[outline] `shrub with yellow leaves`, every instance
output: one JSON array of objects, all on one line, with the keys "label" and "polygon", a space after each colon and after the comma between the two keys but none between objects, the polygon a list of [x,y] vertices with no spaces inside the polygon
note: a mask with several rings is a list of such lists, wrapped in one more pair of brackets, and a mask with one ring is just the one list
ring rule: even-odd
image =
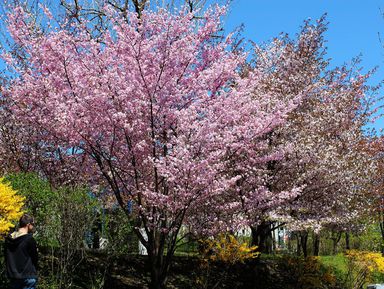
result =
[{"label": "shrub with yellow leaves", "polygon": [[24,204],[25,198],[17,194],[17,192],[9,184],[5,182],[3,178],[0,178],[0,238],[6,234],[14,225],[13,223],[19,219],[23,213],[22,208]]},{"label": "shrub with yellow leaves", "polygon": [[347,288],[358,288],[363,287],[364,283],[372,281],[372,276],[376,273],[384,273],[384,258],[381,253],[365,251],[351,250],[346,251],[347,263],[347,270],[348,268],[346,284],[347,282]]},{"label": "shrub with yellow leaves", "polygon": [[[232,266],[236,265],[238,263],[243,263],[248,260],[258,257],[260,252],[256,252],[257,246],[249,247],[247,243],[238,241],[235,236],[228,234],[222,234],[217,237],[212,239],[208,239],[200,241],[200,253],[202,257],[202,262],[200,268],[202,271],[199,277],[197,278],[196,283],[197,288],[205,289],[208,288],[219,288],[221,284],[225,283],[225,281]],[[220,270],[214,274],[214,279],[210,277],[215,263],[219,263]]]},{"label": "shrub with yellow leaves", "polygon": [[233,264],[246,261],[246,260],[256,258],[260,253],[256,251],[257,246],[249,247],[247,243],[242,243],[237,240],[235,236],[222,234],[216,239],[209,239],[202,241],[202,254],[204,258],[210,261],[217,261],[226,263]]},{"label": "shrub with yellow leaves", "polygon": [[346,256],[347,254],[348,259],[352,260],[360,265],[364,267],[370,272],[378,271],[379,272],[384,273],[384,258],[381,253],[375,252],[364,251],[352,250],[348,250]]}]

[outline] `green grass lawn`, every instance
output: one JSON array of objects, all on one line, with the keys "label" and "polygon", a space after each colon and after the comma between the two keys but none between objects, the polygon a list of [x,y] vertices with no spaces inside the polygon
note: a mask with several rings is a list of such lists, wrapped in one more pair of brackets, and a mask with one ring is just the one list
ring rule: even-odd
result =
[{"label": "green grass lawn", "polygon": [[348,270],[347,265],[347,258],[342,254],[337,254],[339,255],[324,256],[320,256],[320,259],[319,259],[322,264],[327,267],[330,267],[334,270],[332,271],[337,271],[336,274],[339,273],[344,275],[345,273],[346,275]]}]

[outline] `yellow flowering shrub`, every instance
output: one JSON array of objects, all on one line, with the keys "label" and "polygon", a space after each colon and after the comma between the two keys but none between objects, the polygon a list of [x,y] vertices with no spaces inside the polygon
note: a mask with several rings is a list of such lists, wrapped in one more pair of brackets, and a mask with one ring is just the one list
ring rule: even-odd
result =
[{"label": "yellow flowering shrub", "polygon": [[356,263],[368,269],[369,272],[373,272],[375,271],[379,272],[384,273],[384,258],[381,253],[375,252],[364,251],[352,250],[348,250],[346,256],[347,254],[348,259],[352,260]]},{"label": "yellow flowering shrub", "polygon": [[235,236],[231,235],[226,235],[222,234],[216,239],[209,239],[202,241],[202,254],[204,258],[208,261],[219,261],[230,264],[234,264],[238,262],[243,262],[249,259],[256,258],[260,253],[256,251],[257,246],[249,247],[247,243],[242,243],[237,240]]},{"label": "yellow flowering shrub", "polygon": [[359,288],[363,287],[365,283],[373,281],[374,277],[377,273],[384,273],[384,259],[380,253],[366,251],[350,250],[346,252],[347,262],[347,277],[346,282],[347,288]]},{"label": "yellow flowering shrub", "polygon": [[2,236],[8,232],[14,226],[13,222],[19,219],[23,213],[22,208],[24,204],[25,198],[17,194],[17,193],[8,183],[4,182],[4,178],[0,178],[0,236]]},{"label": "yellow flowering shrub", "polygon": [[[238,241],[234,235],[222,234],[213,239],[200,240],[200,253],[202,257],[200,267],[201,273],[196,281],[197,288],[205,289],[210,288],[221,288],[220,285],[225,282],[232,267],[238,263],[243,263],[247,260],[255,258],[261,254],[256,251],[257,246],[249,247],[247,243]],[[225,264],[214,264],[217,262],[222,262]],[[214,272],[214,279],[210,274]]]}]

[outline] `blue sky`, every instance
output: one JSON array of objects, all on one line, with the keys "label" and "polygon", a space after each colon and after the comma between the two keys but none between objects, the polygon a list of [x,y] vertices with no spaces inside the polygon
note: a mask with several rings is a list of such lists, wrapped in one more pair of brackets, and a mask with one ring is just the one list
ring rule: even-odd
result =
[{"label": "blue sky", "polygon": [[[230,13],[225,19],[225,29],[229,32],[242,23],[246,26],[243,34],[246,39],[251,39],[257,43],[267,41],[282,32],[288,33],[292,36],[298,32],[304,20],[310,18],[314,20],[319,18],[326,12],[329,25],[325,37],[328,50],[328,58],[331,58],[331,66],[340,65],[361,54],[363,73],[374,67],[379,66],[377,73],[370,79],[370,84],[376,84],[384,78],[384,50],[377,34],[381,33],[384,46],[384,19],[381,14],[384,10],[384,1],[370,0],[267,0],[233,0],[230,6]],[[379,129],[384,129],[384,120],[379,120],[374,126]]]}]

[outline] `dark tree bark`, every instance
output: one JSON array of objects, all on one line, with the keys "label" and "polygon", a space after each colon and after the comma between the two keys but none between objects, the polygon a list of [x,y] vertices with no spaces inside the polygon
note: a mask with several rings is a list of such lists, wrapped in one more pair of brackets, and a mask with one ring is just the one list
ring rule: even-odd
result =
[{"label": "dark tree bark", "polygon": [[300,256],[301,254],[301,247],[302,249],[301,243],[301,239],[299,233],[296,233],[295,236],[297,240],[297,251],[296,249],[297,256]]},{"label": "dark tree bark", "polygon": [[267,221],[262,221],[259,225],[253,226],[251,228],[252,239],[251,242],[252,246],[258,246],[258,251],[262,253],[266,253],[267,254],[272,253],[272,235],[271,222]]},{"label": "dark tree bark", "polygon": [[331,238],[333,242],[333,255],[336,255],[337,253],[337,247],[342,235],[342,232],[332,232],[332,236]]},{"label": "dark tree bark", "polygon": [[379,220],[381,235],[381,251],[383,258],[384,256],[384,216],[382,211],[380,211],[379,214]]},{"label": "dark tree bark", "polygon": [[307,247],[308,239],[308,232],[306,231],[304,231],[299,233],[300,235],[300,241],[304,257],[307,257],[308,255],[308,245]]},{"label": "dark tree bark", "polygon": [[316,233],[314,233],[313,236],[313,255],[315,256],[319,256],[320,246],[320,234]]},{"label": "dark tree bark", "polygon": [[345,240],[346,250],[350,250],[350,234],[349,232],[345,232]]}]

